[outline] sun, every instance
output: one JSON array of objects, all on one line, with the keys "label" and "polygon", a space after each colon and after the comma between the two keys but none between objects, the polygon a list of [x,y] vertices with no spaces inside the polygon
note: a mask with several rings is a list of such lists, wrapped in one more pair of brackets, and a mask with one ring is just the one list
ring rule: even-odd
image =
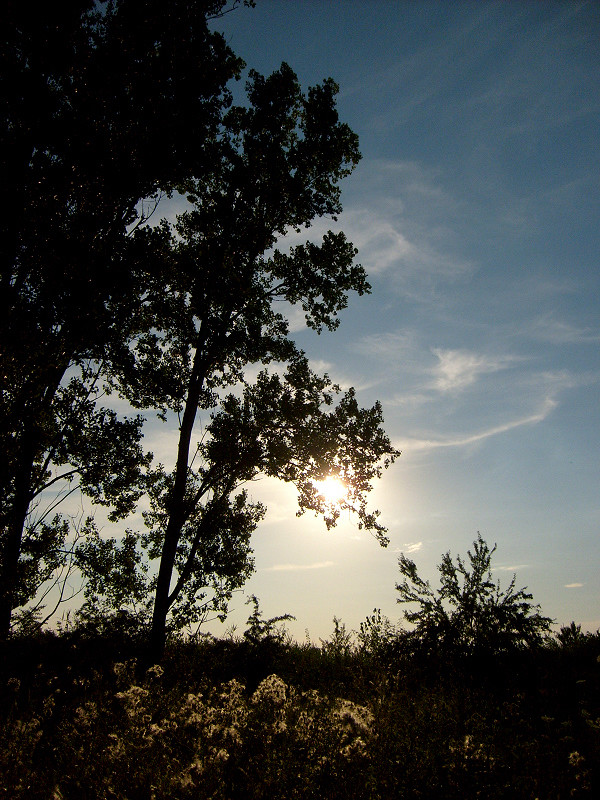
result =
[{"label": "sun", "polygon": [[331,505],[341,504],[347,497],[348,493],[348,488],[342,480],[334,476],[329,476],[323,480],[314,482],[319,495],[323,498],[326,504]]}]

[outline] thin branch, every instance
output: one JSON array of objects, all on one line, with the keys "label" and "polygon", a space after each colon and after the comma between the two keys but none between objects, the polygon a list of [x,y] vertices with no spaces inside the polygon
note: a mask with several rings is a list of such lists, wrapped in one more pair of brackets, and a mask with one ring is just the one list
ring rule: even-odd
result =
[{"label": "thin branch", "polygon": [[[89,387],[87,392],[76,407],[72,409],[71,418],[76,418],[82,408],[84,403],[90,399],[92,393],[96,391],[96,387],[106,359],[101,359],[97,366],[95,373],[92,371],[93,380]],[[56,450],[57,445],[61,435],[58,433],[54,440],[48,449],[46,457],[39,471],[40,479],[45,474],[49,467]],[[49,484],[45,486],[32,488],[32,499],[47,488]],[[88,364],[92,363],[88,360]]]},{"label": "thin branch", "polygon": [[213,21],[222,18],[233,11],[237,10],[240,6],[240,0],[234,0],[233,4],[231,7],[221,11],[212,15],[207,15],[207,21]]},{"label": "thin branch", "polygon": [[131,236],[140,226],[144,224],[153,216],[157,209],[160,203],[165,196],[165,192],[160,191],[157,196],[154,202],[152,209],[149,213],[145,213],[144,210],[143,199],[142,202],[142,210],[139,218],[133,227],[127,232],[126,236]]},{"label": "thin branch", "polygon": [[77,474],[80,470],[74,468],[62,474],[56,476],[36,490],[34,496],[32,497],[36,497],[45,491],[51,486],[57,482],[61,480],[65,480],[71,476]]},{"label": "thin branch", "polygon": [[83,590],[85,582],[83,581],[78,590],[73,592],[69,597],[65,598],[64,595],[65,587],[70,574],[74,570],[70,569],[63,583],[60,596],[51,612],[41,621],[40,626],[41,627],[55,614],[60,604],[64,602],[68,602],[81,593]]},{"label": "thin branch", "polygon": [[[210,509],[208,514],[203,516],[197,528],[190,552],[184,566],[180,573],[178,580],[168,599],[168,603],[169,607],[173,605],[188,579],[191,572],[192,566],[199,548],[206,521],[210,522]],[[236,481],[231,481],[222,491],[216,500],[213,496],[213,503],[219,503],[235,489]]]},{"label": "thin branch", "polygon": [[43,522],[46,517],[50,514],[65,500],[73,493],[80,489],[79,483],[77,485],[71,488],[68,492],[59,494],[55,502],[49,505],[39,519],[35,523],[36,526]]}]

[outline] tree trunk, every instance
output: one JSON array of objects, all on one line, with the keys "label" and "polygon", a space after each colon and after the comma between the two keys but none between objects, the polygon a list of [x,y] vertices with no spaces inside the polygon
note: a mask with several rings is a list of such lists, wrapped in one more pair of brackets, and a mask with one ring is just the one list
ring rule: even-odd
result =
[{"label": "tree trunk", "polygon": [[9,636],[12,611],[17,606],[18,566],[24,529],[31,497],[31,482],[35,450],[30,433],[22,445],[19,467],[15,476],[15,485],[14,500],[3,520],[3,542],[0,566],[0,640],[4,640]]},{"label": "tree trunk", "polygon": [[10,474],[2,472],[2,481],[8,485],[14,480],[13,498],[8,508],[2,510],[0,521],[2,541],[0,556],[0,640],[4,640],[9,635],[12,612],[17,606],[18,568],[26,519],[35,493],[32,485],[34,476],[34,464],[44,446],[43,430],[40,422],[48,413],[67,367],[62,364],[49,370],[45,381],[38,386],[38,397],[29,403],[30,407],[26,414],[27,400],[22,398],[20,417],[14,409],[12,417],[21,419],[20,436],[8,430],[7,439],[13,442],[17,452],[13,460],[7,458]]},{"label": "tree trunk", "polygon": [[156,588],[152,622],[148,645],[148,658],[150,665],[159,662],[163,656],[166,637],[166,620],[169,608],[170,587],[176,554],[182,527],[185,521],[185,495],[188,473],[190,444],[204,378],[202,368],[201,348],[197,347],[180,432],[175,478],[172,494],[170,499],[169,516],[164,539]]}]

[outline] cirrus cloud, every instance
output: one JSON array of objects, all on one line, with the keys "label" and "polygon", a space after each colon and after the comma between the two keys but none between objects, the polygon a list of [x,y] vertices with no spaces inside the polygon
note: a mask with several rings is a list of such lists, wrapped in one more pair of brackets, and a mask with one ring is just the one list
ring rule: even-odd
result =
[{"label": "cirrus cloud", "polygon": [[475,444],[490,437],[505,433],[521,426],[539,423],[545,419],[554,409],[558,404],[554,398],[546,397],[539,410],[532,414],[509,421],[472,434],[442,439],[408,439],[395,444],[404,452],[409,451],[423,451],[447,447],[461,447]]},{"label": "cirrus cloud", "polygon": [[435,348],[431,351],[438,358],[438,363],[432,371],[434,376],[434,388],[443,393],[460,391],[475,382],[480,375],[492,373],[509,368],[517,361],[522,360],[515,356],[489,356],[466,350],[460,350]]}]

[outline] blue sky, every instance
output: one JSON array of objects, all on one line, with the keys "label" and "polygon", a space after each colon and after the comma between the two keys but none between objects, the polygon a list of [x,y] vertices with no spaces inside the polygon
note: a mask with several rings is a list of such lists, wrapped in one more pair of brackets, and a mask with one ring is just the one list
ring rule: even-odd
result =
[{"label": "blue sky", "polygon": [[[331,533],[313,517],[296,518],[295,490],[267,480],[252,487],[254,497],[268,502],[269,514],[254,538],[257,571],[245,590],[256,593],[267,616],[288,612],[298,617],[289,627],[296,636],[326,637],[331,631],[334,613],[353,629],[377,606],[395,622],[403,610],[395,603],[398,552],[409,552],[424,576],[436,581],[436,566],[445,550],[464,554],[480,530],[487,542],[497,542],[496,574],[505,585],[516,571],[518,586],[527,585],[546,613],[562,625],[574,619],[588,630],[600,627],[599,358],[600,76],[600,4],[592,2],[541,3],[258,0],[255,10],[237,10],[216,24],[248,66],[266,74],[288,61],[305,87],[331,75],[340,85],[340,116],[359,134],[363,159],[343,189],[344,212],[337,224],[356,245],[373,287],[371,296],[352,299],[337,333],[315,336],[292,314],[294,335],[317,367],[345,386],[356,386],[362,405],[383,402],[387,433],[404,453],[371,494],[392,539],[386,550],[346,519]],[[166,429],[149,444],[166,462],[170,435]],[[240,595],[229,623],[243,624],[248,612]],[[312,237],[337,226],[326,219],[310,230]]]}]

